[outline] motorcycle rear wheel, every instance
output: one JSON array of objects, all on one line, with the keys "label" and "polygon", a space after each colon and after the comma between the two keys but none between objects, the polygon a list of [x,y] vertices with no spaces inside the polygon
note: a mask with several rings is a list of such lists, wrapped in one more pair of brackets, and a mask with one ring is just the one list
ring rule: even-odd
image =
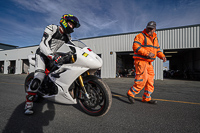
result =
[{"label": "motorcycle rear wheel", "polygon": [[34,73],[33,72],[31,73],[26,77],[24,85],[25,91],[26,92],[27,92],[30,84],[34,77]]},{"label": "motorcycle rear wheel", "polygon": [[102,116],[106,114],[109,110],[111,106],[112,102],[112,97],[111,92],[107,84],[102,81],[101,79],[97,78],[96,79],[92,78],[92,79],[85,81],[84,82],[85,87],[89,96],[89,99],[87,99],[82,91],[79,91],[79,95],[78,102],[80,106],[83,110],[86,113],[92,116]]}]

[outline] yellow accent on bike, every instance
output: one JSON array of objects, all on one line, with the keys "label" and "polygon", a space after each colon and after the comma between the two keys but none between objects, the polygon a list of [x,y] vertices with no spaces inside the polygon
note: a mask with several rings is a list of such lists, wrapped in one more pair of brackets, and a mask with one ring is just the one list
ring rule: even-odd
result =
[{"label": "yellow accent on bike", "polygon": [[88,54],[84,52],[82,55],[86,57],[88,56]]}]

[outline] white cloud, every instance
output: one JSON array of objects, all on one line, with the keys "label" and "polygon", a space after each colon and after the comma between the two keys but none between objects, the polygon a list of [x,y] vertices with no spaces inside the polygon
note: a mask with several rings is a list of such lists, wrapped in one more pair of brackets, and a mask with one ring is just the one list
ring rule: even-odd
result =
[{"label": "white cloud", "polygon": [[28,20],[22,24],[16,22],[16,24],[11,23],[16,29],[20,29],[13,34],[20,36],[22,34],[25,38],[29,38],[29,40],[35,39],[34,35],[38,37],[39,42],[40,41],[42,33],[45,27],[50,24],[59,24],[60,19],[63,14],[68,13],[73,14],[79,18],[81,24],[80,28],[76,29],[72,36],[79,38],[84,38],[98,36],[123,33],[130,32],[139,31],[143,30],[146,26],[147,22],[153,20],[157,22],[157,29],[163,28],[180,26],[194,24],[199,24],[200,22],[199,14],[200,10],[199,5],[200,5],[200,1],[196,0],[191,1],[185,0],[180,0],[176,1],[172,0],[162,0],[164,1],[155,0],[150,2],[147,0],[142,1],[134,0],[56,0],[52,1],[48,0],[33,0],[29,1],[25,0],[13,0],[18,6],[18,7],[41,14],[38,19],[36,15],[32,20],[31,15],[27,16]]},{"label": "white cloud", "polygon": [[[47,23],[53,22],[53,23],[57,24],[61,16],[65,13],[70,13],[76,15],[80,20],[83,23],[82,26],[85,26],[83,32],[90,32],[93,27],[97,30],[100,30],[112,27],[113,28],[118,27],[119,32],[126,32],[132,30],[138,30],[145,25],[150,20],[156,20],[162,23],[162,25],[173,25],[173,20],[174,21],[178,21],[178,19],[182,20],[186,20],[186,22],[182,21],[182,25],[188,23],[188,19],[182,17],[186,16],[190,18],[193,17],[190,21],[194,23],[199,21],[198,17],[194,18],[192,14],[198,15],[199,11],[200,11],[198,6],[200,3],[198,0],[188,1],[189,0],[169,1],[171,0],[165,1],[160,2],[159,0],[155,0],[151,2],[147,1],[127,0],[86,0],[88,1],[80,0],[56,0],[52,1],[46,0],[34,0],[30,1],[24,0],[13,0],[18,3],[26,9],[45,14],[45,19]],[[177,26],[179,23],[174,22]]]},{"label": "white cloud", "polygon": [[50,23],[59,24],[59,20],[62,15],[66,13],[70,13],[73,14],[78,17],[81,23],[81,29],[84,29],[78,33],[84,35],[82,36],[89,34],[86,32],[91,32],[108,28],[112,25],[118,21],[119,20],[113,20],[113,19],[109,17],[112,15],[105,15],[108,13],[101,14],[101,12],[103,12],[102,6],[105,4],[100,2],[102,1],[89,0],[85,1],[71,0],[66,1],[66,0],[51,1],[45,0],[32,1],[20,0],[15,0],[15,2],[16,2],[25,8],[29,10],[46,14],[44,19],[47,23],[52,24]]}]

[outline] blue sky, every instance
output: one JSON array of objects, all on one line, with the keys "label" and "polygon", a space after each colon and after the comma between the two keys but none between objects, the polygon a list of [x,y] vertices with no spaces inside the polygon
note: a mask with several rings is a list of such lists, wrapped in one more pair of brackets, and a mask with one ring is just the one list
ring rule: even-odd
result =
[{"label": "blue sky", "polygon": [[37,45],[40,43],[45,27],[50,24],[54,24],[59,25],[59,21],[62,15],[68,13],[72,14],[78,17],[81,23],[81,27],[77,29],[72,34],[72,38],[85,38],[124,33],[132,32],[141,31],[146,27],[147,22],[153,20],[157,22],[157,29],[184,26],[198,24],[200,24],[200,0],[0,0],[0,43],[3,43],[23,47]]}]

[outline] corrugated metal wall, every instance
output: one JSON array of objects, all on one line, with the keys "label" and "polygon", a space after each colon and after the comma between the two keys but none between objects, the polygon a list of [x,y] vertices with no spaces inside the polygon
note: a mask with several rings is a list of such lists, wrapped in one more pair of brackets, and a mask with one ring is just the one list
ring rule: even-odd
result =
[{"label": "corrugated metal wall", "polygon": [[[134,38],[139,32],[133,32],[135,33],[131,33],[115,35],[107,36],[92,38],[81,39],[84,43],[88,45],[92,50],[98,54],[101,54],[102,59],[104,64],[103,65],[101,73],[102,78],[115,78],[116,74],[116,60],[117,52],[125,52],[132,51],[132,45]],[[200,24],[198,25],[188,26],[182,27],[163,29],[159,29],[155,32],[157,33],[161,50],[174,49],[195,48],[200,48]],[[1,51],[0,54],[0,60],[6,62],[10,60],[14,60],[19,61],[26,58],[27,60],[27,55],[28,55],[38,47],[39,46],[34,46],[36,47],[26,48],[20,48],[12,50]],[[155,79],[163,79],[163,64],[161,60],[157,58],[153,63],[155,72]],[[22,69],[18,66],[17,66],[19,73],[20,73]],[[17,57],[12,53],[16,53],[17,51],[18,55]],[[6,68],[7,67],[4,63],[4,67]],[[114,52],[111,55],[110,52]],[[17,63],[15,64],[19,64],[21,63]]]},{"label": "corrugated metal wall", "polygon": [[[132,45],[134,38],[139,32],[133,32],[135,33],[122,34],[118,35],[106,36],[94,38],[83,39],[80,41],[82,41],[89,46],[92,50],[98,54],[101,54],[102,59],[104,64],[103,65],[101,73],[102,78],[115,78],[116,74],[116,53],[119,52],[132,51]],[[199,40],[200,32],[200,25],[195,25],[191,26],[181,27],[176,28],[162,29],[157,30],[156,33],[157,33],[161,50],[172,49],[193,48],[199,48],[200,46],[200,38]],[[155,79],[163,79],[163,64],[161,60],[157,58],[153,63],[155,72]],[[110,52],[114,52],[111,56]]]},{"label": "corrugated metal wall", "polygon": [[[125,35],[121,35],[109,36],[97,38],[86,39],[82,40],[83,42],[89,46],[92,50],[98,54],[101,54],[101,56],[103,60],[103,65],[101,73],[101,77],[104,78],[115,78],[116,74],[116,52],[132,51],[132,47],[133,39],[134,38],[136,34],[127,34]],[[113,52],[113,54],[110,54],[110,52]]]},{"label": "corrugated metal wall", "polygon": [[200,34],[200,25],[195,25],[197,26],[180,27],[179,28],[167,29],[158,30],[157,32],[160,46],[163,49],[174,49],[191,48],[199,48],[200,46],[200,42],[199,38]]}]

